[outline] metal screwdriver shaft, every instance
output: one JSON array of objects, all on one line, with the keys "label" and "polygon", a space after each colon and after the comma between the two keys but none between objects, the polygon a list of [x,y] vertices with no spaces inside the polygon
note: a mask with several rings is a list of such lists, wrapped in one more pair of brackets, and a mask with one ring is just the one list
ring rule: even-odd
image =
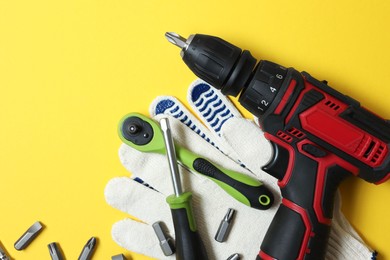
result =
[{"label": "metal screwdriver shaft", "polygon": [[174,145],[171,131],[168,119],[167,118],[163,118],[160,122],[161,128],[163,133],[165,145],[166,147],[167,156],[171,172],[172,181],[174,190],[176,197],[179,197],[183,192],[181,184],[180,175],[177,163],[176,153]]}]

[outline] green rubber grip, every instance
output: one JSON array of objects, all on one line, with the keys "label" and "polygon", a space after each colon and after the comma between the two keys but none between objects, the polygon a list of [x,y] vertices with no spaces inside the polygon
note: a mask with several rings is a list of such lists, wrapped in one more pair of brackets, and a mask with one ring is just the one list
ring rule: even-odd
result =
[{"label": "green rubber grip", "polygon": [[166,198],[166,200],[172,210],[180,209],[184,209],[186,211],[186,215],[188,219],[187,221],[189,224],[190,229],[195,232],[197,230],[196,225],[193,214],[191,202],[192,194],[191,192],[185,192],[179,196],[171,195]]}]

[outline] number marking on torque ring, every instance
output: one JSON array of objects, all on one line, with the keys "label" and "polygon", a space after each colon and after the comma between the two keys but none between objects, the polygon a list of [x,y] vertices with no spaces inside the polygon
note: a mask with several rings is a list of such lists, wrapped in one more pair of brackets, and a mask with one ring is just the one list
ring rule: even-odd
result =
[{"label": "number marking on torque ring", "polygon": [[276,74],[276,78],[281,79],[279,80],[283,79],[283,76],[281,74]]},{"label": "number marking on torque ring", "polygon": [[262,100],[261,103],[262,104],[266,106],[270,105],[268,104],[270,103],[265,100]]}]

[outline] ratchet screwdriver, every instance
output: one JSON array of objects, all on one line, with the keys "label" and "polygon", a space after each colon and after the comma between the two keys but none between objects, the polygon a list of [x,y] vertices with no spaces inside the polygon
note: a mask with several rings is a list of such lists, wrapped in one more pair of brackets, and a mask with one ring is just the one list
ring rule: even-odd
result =
[{"label": "ratchet screwdriver", "polygon": [[[183,166],[208,178],[217,184],[221,188],[237,200],[242,203],[253,208],[264,210],[269,209],[272,205],[274,200],[272,192],[260,181],[252,177],[230,170],[218,166],[206,159],[196,154],[177,144],[175,146],[177,159]],[[145,116],[138,113],[130,113],[123,117],[120,121],[118,129],[119,136],[124,143],[137,150],[143,152],[149,152],[153,153],[166,154],[166,149],[164,144],[162,131],[160,126],[153,120]]]},{"label": "ratchet screwdriver", "polygon": [[194,217],[191,203],[192,193],[190,192],[183,192],[180,179],[180,173],[179,173],[174,145],[168,118],[163,118],[160,122],[166,148],[166,152],[169,164],[174,190],[174,194],[167,197],[166,200],[170,207],[175,230],[176,254],[176,259],[181,260],[196,260],[201,259],[207,260],[208,258],[205,249],[198,232],[197,231],[196,223]]}]

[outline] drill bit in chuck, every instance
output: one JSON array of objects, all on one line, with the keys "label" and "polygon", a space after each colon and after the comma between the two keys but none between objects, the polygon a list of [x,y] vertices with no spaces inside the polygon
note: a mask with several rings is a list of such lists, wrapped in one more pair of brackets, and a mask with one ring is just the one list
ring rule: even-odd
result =
[{"label": "drill bit in chuck", "polygon": [[188,40],[181,36],[176,33],[172,32],[166,32],[165,35],[168,41],[182,49],[187,47],[188,46],[187,41]]}]

